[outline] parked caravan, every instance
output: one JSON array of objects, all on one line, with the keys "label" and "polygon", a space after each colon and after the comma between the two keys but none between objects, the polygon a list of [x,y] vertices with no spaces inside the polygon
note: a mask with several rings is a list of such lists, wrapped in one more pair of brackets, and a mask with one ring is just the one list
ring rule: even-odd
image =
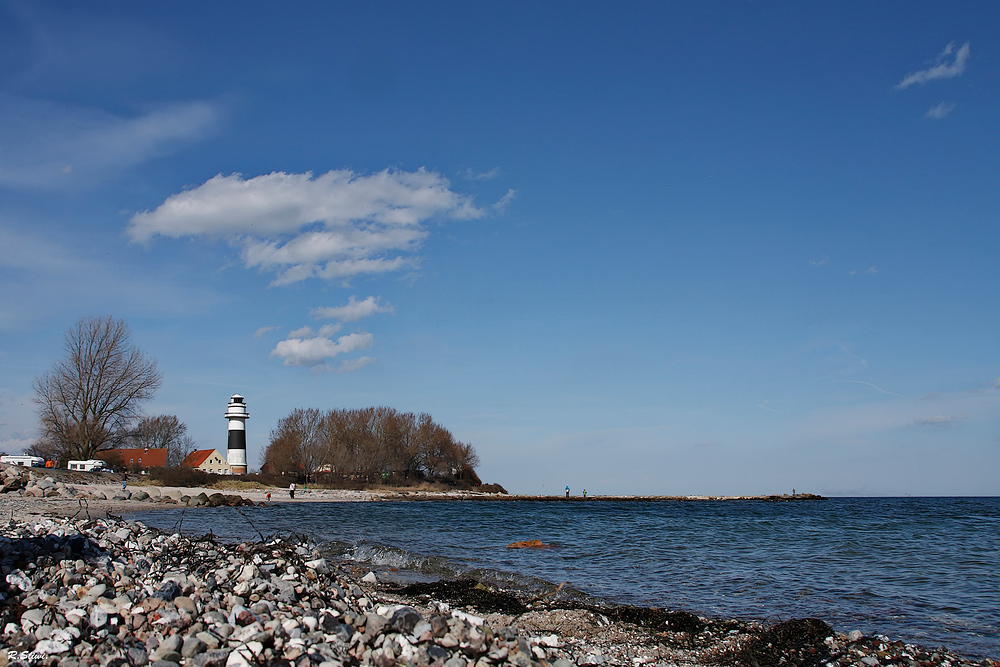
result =
[{"label": "parked caravan", "polygon": [[5,455],[0,457],[0,464],[15,465],[25,467],[44,467],[46,462],[44,458],[35,456],[19,455]]},{"label": "parked caravan", "polygon": [[93,459],[91,460],[70,460],[68,463],[68,470],[85,471],[100,471],[105,469],[105,461]]}]

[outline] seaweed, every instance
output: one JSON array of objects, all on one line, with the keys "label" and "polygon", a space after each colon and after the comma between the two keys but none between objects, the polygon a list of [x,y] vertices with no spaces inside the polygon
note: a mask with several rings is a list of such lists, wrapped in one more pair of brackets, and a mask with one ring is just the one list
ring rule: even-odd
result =
[{"label": "seaweed", "polygon": [[399,587],[386,585],[386,589],[406,595],[444,601],[456,606],[468,606],[487,613],[502,613],[510,615],[518,615],[527,611],[528,607],[515,595],[507,592],[491,589],[472,579],[460,579],[458,580],[442,580],[424,583],[415,583]]},{"label": "seaweed", "polygon": [[785,621],[763,631],[745,644],[733,656],[733,664],[749,667],[776,667],[780,665],[792,665],[810,667],[823,665],[831,660],[830,651],[824,640],[834,635],[834,631],[822,620],[814,618],[804,618]]}]

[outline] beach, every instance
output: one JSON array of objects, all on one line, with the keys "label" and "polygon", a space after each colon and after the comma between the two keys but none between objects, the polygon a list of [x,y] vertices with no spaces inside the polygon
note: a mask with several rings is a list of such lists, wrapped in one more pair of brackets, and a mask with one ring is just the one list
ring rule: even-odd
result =
[{"label": "beach", "polygon": [[[0,495],[0,510],[7,521],[3,531],[4,614],[1,659],[24,664],[247,665],[363,665],[422,664],[451,667],[501,665],[782,665],[999,665],[991,659],[973,660],[876,635],[836,634],[821,619],[793,619],[774,624],[704,617],[688,612],[617,605],[563,597],[558,589],[532,595],[470,580],[415,583],[395,580],[349,560],[327,559],[318,546],[291,536],[234,542],[164,533],[117,517],[126,512],[178,506],[168,501],[175,489],[157,488],[160,500],[119,500],[121,486],[86,484],[85,496],[74,483],[65,483],[46,498],[23,494],[27,487]],[[365,492],[298,491],[294,502],[367,502],[382,496]],[[217,493],[210,489],[183,489],[188,499]],[[240,493],[242,499],[258,503],[267,491]],[[290,503],[287,491],[274,490],[271,502]]]}]

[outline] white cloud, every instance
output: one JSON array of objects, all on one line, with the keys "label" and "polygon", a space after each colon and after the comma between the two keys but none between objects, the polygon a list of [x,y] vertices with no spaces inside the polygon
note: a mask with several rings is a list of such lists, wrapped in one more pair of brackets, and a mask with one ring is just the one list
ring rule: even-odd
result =
[{"label": "white cloud", "polygon": [[254,338],[260,338],[264,335],[279,328],[280,327],[274,326],[265,326],[257,329],[254,334]]},{"label": "white cloud", "polygon": [[246,179],[238,174],[215,176],[198,187],[170,196],[156,210],[137,213],[131,218],[127,232],[133,241],[147,243],[154,237],[222,237],[241,248],[246,267],[277,272],[274,284],[285,285],[314,277],[332,279],[365,273],[382,273],[413,265],[415,261],[400,254],[416,251],[427,234],[421,223],[436,217],[471,219],[483,217],[486,211],[475,206],[470,197],[453,192],[447,179],[422,168],[414,172],[388,170],[365,176],[346,170],[331,171],[314,178],[313,173],[291,174],[278,172]]},{"label": "white cloud", "polygon": [[895,86],[895,90],[903,90],[915,84],[924,85],[930,81],[957,77],[963,73],[970,54],[970,43],[967,42],[956,50],[954,43],[948,44],[938,57],[933,66],[927,69],[914,72],[907,75]]},{"label": "white cloud", "polygon": [[317,336],[322,337],[329,337],[343,329],[341,324],[329,324],[320,328],[318,332],[313,332],[310,326],[304,326],[298,329],[291,331],[288,335],[287,339],[298,338],[308,338]]},{"label": "white cloud", "polygon": [[315,367],[324,366],[327,359],[370,347],[375,339],[371,333],[352,333],[340,337],[335,341],[328,336],[319,335],[311,337],[291,337],[278,343],[270,355],[281,358],[286,366],[302,366]]},{"label": "white cloud", "polygon": [[179,103],[132,116],[117,115],[100,110],[0,95],[0,184],[9,186],[60,187],[98,180],[108,174],[140,163],[173,150],[181,143],[201,138],[217,123],[220,113],[215,105],[205,102]]},{"label": "white cloud", "polygon": [[357,301],[353,294],[346,305],[337,307],[318,307],[311,310],[310,315],[316,319],[335,319],[345,322],[355,322],[365,317],[378,313],[394,313],[394,307],[390,305],[380,305],[377,297],[369,296],[362,301]]},{"label": "white cloud", "polygon": [[376,361],[374,357],[364,356],[354,360],[345,360],[338,366],[337,371],[339,373],[350,373],[358,370]]},{"label": "white cloud", "polygon": [[947,116],[956,108],[956,104],[952,103],[941,102],[941,103],[929,109],[925,114],[924,118],[941,119]]},{"label": "white cloud", "polygon": [[502,173],[499,167],[497,167],[485,172],[478,172],[468,167],[463,173],[463,175],[466,179],[479,181],[486,180],[491,180],[497,177]]},{"label": "white cloud", "polygon": [[513,189],[508,189],[507,193],[499,200],[491,206],[493,209],[499,212],[505,211],[507,207],[517,196],[517,191]]},{"label": "white cloud", "polygon": [[948,415],[938,415],[928,418],[923,418],[916,420],[916,425],[927,426],[945,427],[953,425],[956,422],[965,419],[967,415],[960,415],[956,416]]}]

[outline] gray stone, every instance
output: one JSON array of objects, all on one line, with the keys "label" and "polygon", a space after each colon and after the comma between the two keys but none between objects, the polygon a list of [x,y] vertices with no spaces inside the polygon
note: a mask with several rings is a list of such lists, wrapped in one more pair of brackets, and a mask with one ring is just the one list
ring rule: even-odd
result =
[{"label": "gray stone", "polygon": [[157,650],[160,651],[172,651],[177,652],[181,650],[183,643],[183,637],[177,634],[173,634],[165,638],[160,644]]},{"label": "gray stone", "polygon": [[45,615],[45,611],[41,609],[29,609],[23,613],[20,620],[22,628],[26,632],[32,632],[36,628],[42,624]]},{"label": "gray stone", "polygon": [[128,648],[127,655],[127,659],[129,663],[135,667],[143,667],[149,663],[147,651],[141,648],[136,647]]},{"label": "gray stone", "polygon": [[404,606],[394,611],[389,620],[389,624],[399,632],[408,634],[412,632],[417,624],[423,620],[419,612],[413,608],[408,606]]},{"label": "gray stone", "polygon": [[195,656],[193,660],[195,667],[224,667],[227,663],[231,651],[222,649],[224,650],[210,650]]},{"label": "gray stone", "polygon": [[184,639],[182,644],[181,655],[186,658],[191,658],[198,654],[203,652],[208,648],[207,644],[195,636],[189,636]]}]

